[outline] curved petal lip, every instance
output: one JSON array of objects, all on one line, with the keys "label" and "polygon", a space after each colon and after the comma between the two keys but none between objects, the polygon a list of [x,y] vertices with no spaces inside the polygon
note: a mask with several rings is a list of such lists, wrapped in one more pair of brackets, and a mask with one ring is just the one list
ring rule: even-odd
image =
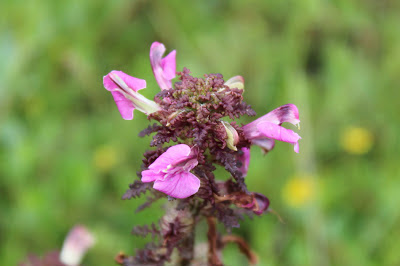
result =
[{"label": "curved petal lip", "polygon": [[250,128],[256,124],[260,123],[261,122],[269,122],[275,124],[280,125],[285,122],[288,122],[293,124],[294,125],[300,123],[299,116],[299,114],[297,106],[293,104],[286,104],[275,109],[263,116],[246,125],[245,126],[245,127]]},{"label": "curved petal lip", "polygon": [[[118,84],[109,76],[111,75],[115,75],[121,79],[127,86],[128,88],[133,90],[136,91],[146,88],[146,82],[145,80],[133,77],[121,71],[115,70],[113,70],[105,76],[103,78],[103,84],[107,91],[113,91],[121,88],[120,84]],[[129,93],[129,91],[126,92]]]},{"label": "curved petal lip", "polygon": [[165,180],[156,180],[154,183],[153,188],[162,192],[172,197],[177,198],[186,198],[196,194],[200,187],[200,180],[194,175],[189,172],[181,172],[167,177],[166,176]]},{"label": "curved petal lip", "polygon": [[178,161],[186,159],[190,154],[191,153],[191,149],[188,145],[184,144],[178,144],[168,148],[165,152],[158,157],[149,167],[149,169],[154,170],[164,170],[168,168],[168,166],[173,164],[177,162]]},{"label": "curved petal lip", "polygon": [[134,116],[133,112],[135,108],[132,102],[123,96],[123,94],[117,91],[112,91],[111,93],[113,97],[119,111],[123,119],[128,120],[132,120]]}]

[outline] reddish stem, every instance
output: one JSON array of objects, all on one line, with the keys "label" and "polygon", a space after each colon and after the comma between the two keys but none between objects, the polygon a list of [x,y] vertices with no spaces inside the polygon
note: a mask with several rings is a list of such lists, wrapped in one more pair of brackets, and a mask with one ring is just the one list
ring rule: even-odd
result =
[{"label": "reddish stem", "polygon": [[211,266],[223,266],[223,265],[218,256],[217,252],[218,252],[217,242],[218,234],[217,236],[216,226],[216,222],[214,217],[207,217],[208,229],[208,234],[207,232],[209,246],[208,255],[208,264]]},{"label": "reddish stem", "polygon": [[235,243],[237,244],[240,250],[248,259],[250,263],[254,265],[257,264],[258,259],[255,253],[252,251],[251,250],[247,242],[242,238],[238,236],[232,235],[227,235],[222,237],[222,242],[223,246],[230,242]]}]

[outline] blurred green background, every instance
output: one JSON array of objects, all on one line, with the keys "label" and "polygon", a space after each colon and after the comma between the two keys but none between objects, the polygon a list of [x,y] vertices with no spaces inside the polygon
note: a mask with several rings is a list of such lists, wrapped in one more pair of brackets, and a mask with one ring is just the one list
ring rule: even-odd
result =
[{"label": "blurred green background", "polygon": [[[144,199],[123,201],[121,197],[140,169],[142,155],[152,138],[139,139],[138,132],[149,124],[144,115],[136,111],[134,121],[123,121],[110,94],[102,86],[102,76],[115,69],[146,80],[148,85],[143,94],[150,98],[159,91],[151,70],[148,54],[152,41],[164,42],[168,51],[177,49],[177,70],[188,67],[196,77],[208,73],[222,73],[226,78],[241,74],[245,79],[245,99],[260,116],[283,104],[294,103],[300,109],[301,129],[300,154],[294,154],[292,145],[278,142],[274,151],[263,157],[258,147],[253,147],[249,173],[246,181],[250,190],[263,193],[271,199],[272,208],[280,214],[285,223],[272,214],[243,221],[241,228],[233,231],[247,239],[259,257],[261,265],[400,265],[400,210],[399,124],[400,74],[400,1],[392,0],[216,1],[103,1],[1,0],[0,13],[0,265],[14,265],[29,253],[41,254],[60,247],[68,230],[77,223],[86,225],[97,237],[97,245],[85,256],[84,265],[113,265],[113,258],[120,250],[130,254],[149,240],[130,235],[132,226],[156,221],[161,214],[161,203],[138,214],[133,211]],[[226,265],[246,265],[246,261],[235,246],[229,246],[224,252]],[[206,226],[200,228],[199,236],[204,238]],[[253,118],[243,117],[240,123],[249,123]]]}]

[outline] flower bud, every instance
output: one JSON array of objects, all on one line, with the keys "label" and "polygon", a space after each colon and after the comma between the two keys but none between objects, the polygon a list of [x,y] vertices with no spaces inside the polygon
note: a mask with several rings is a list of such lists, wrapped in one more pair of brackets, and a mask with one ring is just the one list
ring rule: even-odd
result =
[{"label": "flower bud", "polygon": [[221,121],[226,131],[227,135],[226,143],[227,147],[231,149],[232,150],[237,151],[237,150],[236,146],[239,141],[239,137],[237,132],[234,127],[227,122],[223,121]]},{"label": "flower bud", "polygon": [[235,88],[239,89],[244,90],[244,78],[241,76],[235,76],[226,81],[224,85],[225,85],[231,88],[231,89]]}]

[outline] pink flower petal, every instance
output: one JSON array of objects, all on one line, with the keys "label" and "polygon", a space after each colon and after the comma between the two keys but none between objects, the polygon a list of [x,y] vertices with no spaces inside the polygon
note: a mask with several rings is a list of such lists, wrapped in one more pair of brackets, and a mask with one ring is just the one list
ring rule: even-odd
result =
[{"label": "pink flower petal", "polygon": [[288,122],[293,124],[294,125],[300,123],[299,116],[298,108],[293,104],[287,104],[277,108],[265,115],[257,119],[256,121],[267,121],[276,124],[280,125],[284,122]]},{"label": "pink flower petal", "polygon": [[164,45],[155,41],[151,46],[150,51],[150,60],[154,75],[157,82],[162,90],[170,89],[172,86],[171,80],[176,76],[176,52],[175,50],[162,59],[162,57],[166,49]]},{"label": "pink flower petal", "polygon": [[275,145],[275,141],[271,139],[265,138],[261,139],[255,139],[251,141],[251,143],[260,147],[261,147],[264,153],[264,154],[268,152],[273,149]]},{"label": "pink flower petal", "polygon": [[178,173],[167,175],[164,180],[156,180],[154,183],[153,188],[162,192],[172,197],[177,198],[186,198],[191,196],[196,193],[199,189],[200,185],[200,180],[194,175],[189,172],[178,172]]},{"label": "pink flower petal", "polygon": [[145,183],[152,182],[158,179],[162,179],[165,175],[165,173],[161,173],[156,171],[150,170],[144,170],[143,172],[142,170],[141,177],[142,175],[141,181]]},{"label": "pink flower petal", "polygon": [[125,90],[125,88],[121,88],[120,84],[117,84],[110,76],[110,74],[112,74],[116,75],[126,84],[128,88],[133,90],[136,91],[146,88],[146,82],[145,80],[136,78],[128,75],[121,71],[112,70],[109,74],[103,77],[103,84],[105,88],[109,91],[114,91],[117,89],[121,89],[128,93],[130,92]]},{"label": "pink flower petal", "polygon": [[164,77],[169,80],[172,80],[176,75],[176,50],[173,50],[165,57],[161,60],[161,66],[164,72]]},{"label": "pink flower petal", "polygon": [[298,110],[296,106],[292,104],[287,104],[277,108],[274,110],[263,116],[244,126],[243,125],[243,129],[245,134],[249,139],[258,138],[257,131],[257,124],[261,122],[268,122],[280,125],[285,122],[291,123],[295,125],[300,123]]},{"label": "pink flower petal", "polygon": [[121,71],[114,71],[116,70],[110,72],[110,73],[103,77],[103,84],[106,89],[112,93],[114,100],[121,115],[125,120],[133,120],[133,112],[135,108],[131,100],[126,98],[123,93],[129,95],[137,91],[146,87],[146,81],[144,80],[133,77],[130,76]]},{"label": "pink flower petal", "polygon": [[156,159],[149,167],[149,169],[154,170],[160,172],[158,171],[166,170],[169,166],[182,160],[185,160],[189,156],[191,152],[191,148],[188,145],[184,144],[179,144],[171,147],[166,150],[168,151],[165,152]]},{"label": "pink flower petal", "polygon": [[261,122],[257,124],[257,128],[261,135],[265,136],[265,137],[294,144],[295,146],[295,152],[299,153],[298,152],[298,140],[302,138],[296,133],[289,129],[280,126],[270,122]]},{"label": "pink flower petal", "polygon": [[132,102],[126,98],[125,98],[123,94],[117,91],[112,91],[111,93],[113,97],[119,111],[123,119],[128,120],[132,120],[134,116],[133,113],[133,112],[135,108]]}]

